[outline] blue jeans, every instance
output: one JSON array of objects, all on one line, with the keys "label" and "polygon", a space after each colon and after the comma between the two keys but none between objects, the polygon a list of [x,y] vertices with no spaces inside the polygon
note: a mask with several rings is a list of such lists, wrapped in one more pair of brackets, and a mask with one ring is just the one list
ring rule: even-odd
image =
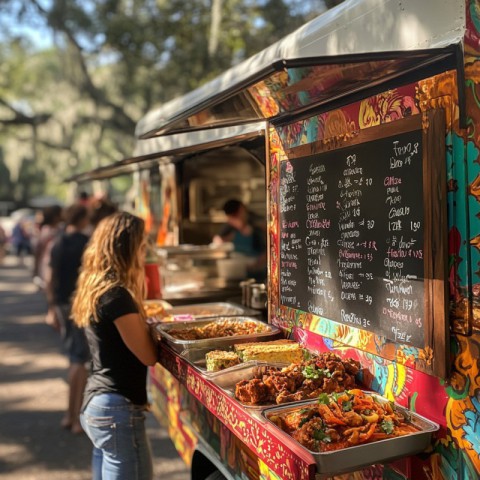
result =
[{"label": "blue jeans", "polygon": [[144,408],[134,405],[127,399],[121,395],[113,393],[103,393],[93,397],[80,417],[81,424],[94,446],[92,460],[93,480],[151,480],[153,476],[152,460],[150,446],[146,434]]}]

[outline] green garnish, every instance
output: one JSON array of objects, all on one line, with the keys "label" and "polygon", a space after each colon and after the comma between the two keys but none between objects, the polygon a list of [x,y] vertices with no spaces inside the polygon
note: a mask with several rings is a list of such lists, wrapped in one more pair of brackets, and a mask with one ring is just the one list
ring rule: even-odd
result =
[{"label": "green garnish", "polygon": [[381,430],[387,434],[392,434],[394,430],[394,425],[392,421],[390,420],[383,420],[381,424],[380,425]]},{"label": "green garnish", "polygon": [[373,412],[369,409],[364,409],[362,413],[366,415],[369,415]]},{"label": "green garnish", "polygon": [[318,379],[324,377],[330,378],[331,374],[329,370],[327,369],[318,369],[314,366],[310,365],[307,365],[302,371],[302,373],[306,379]]},{"label": "green garnish", "polygon": [[330,398],[328,394],[324,393],[323,393],[319,395],[318,399],[318,403],[328,405],[330,404]]},{"label": "green garnish", "polygon": [[351,400],[347,401],[342,403],[342,410],[346,412],[349,411],[351,411],[353,407],[353,404]]},{"label": "green garnish", "polygon": [[312,379],[316,379],[320,378],[320,371],[315,368],[314,366],[308,365],[303,369],[302,373],[305,378]]},{"label": "green garnish", "polygon": [[332,441],[330,436],[329,436],[322,430],[315,430],[313,433],[313,438],[318,441],[321,441],[325,443],[329,443]]},{"label": "green garnish", "polygon": [[303,417],[299,423],[298,427],[300,427],[304,425],[305,423],[309,421],[309,418],[308,417],[304,417],[304,419]]}]

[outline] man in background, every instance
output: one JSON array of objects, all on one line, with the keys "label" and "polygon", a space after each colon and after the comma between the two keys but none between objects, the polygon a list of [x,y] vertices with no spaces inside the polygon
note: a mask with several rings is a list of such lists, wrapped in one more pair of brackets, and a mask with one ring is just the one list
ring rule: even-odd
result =
[{"label": "man in background", "polygon": [[74,433],[83,433],[79,418],[80,410],[88,373],[86,365],[90,358],[90,353],[83,329],[76,326],[70,318],[72,296],[75,290],[81,264],[83,252],[89,239],[85,232],[89,224],[89,214],[87,208],[82,205],[76,204],[69,207],[65,213],[65,229],[54,241],[50,254],[50,268],[47,276],[46,289],[47,299],[49,303],[49,317],[54,317],[58,322],[62,336],[64,349],[69,359],[68,381],[69,387],[68,407],[61,424],[64,428],[68,428]]},{"label": "man in background", "polygon": [[252,259],[247,272],[258,281],[264,281],[266,278],[266,234],[265,221],[260,218],[248,210],[246,206],[239,200],[235,199],[230,199],[224,205],[223,209],[227,218],[227,222],[223,227],[219,234],[214,237],[214,243],[231,242],[236,253],[243,255]]}]

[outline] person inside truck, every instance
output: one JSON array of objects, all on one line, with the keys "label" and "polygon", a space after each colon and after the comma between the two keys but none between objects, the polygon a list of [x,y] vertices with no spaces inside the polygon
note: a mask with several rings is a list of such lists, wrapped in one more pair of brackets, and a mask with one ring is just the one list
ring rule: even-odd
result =
[{"label": "person inside truck", "polygon": [[252,259],[248,267],[248,274],[253,277],[258,281],[264,281],[266,278],[267,265],[266,258],[266,231],[264,223],[261,218],[249,210],[240,200],[235,199],[231,199],[224,203],[223,209],[227,218],[227,222],[213,239],[214,243],[232,242],[235,253],[243,255]]}]

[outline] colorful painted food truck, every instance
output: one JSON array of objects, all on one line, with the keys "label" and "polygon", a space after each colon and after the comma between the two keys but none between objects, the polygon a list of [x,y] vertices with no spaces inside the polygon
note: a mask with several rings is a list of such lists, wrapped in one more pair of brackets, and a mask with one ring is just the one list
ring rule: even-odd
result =
[{"label": "colorful painted food truck", "polygon": [[480,477],[480,270],[480,163],[479,159],[480,5],[474,0],[347,0],[276,44],[187,95],[147,115],[137,126],[138,144],[189,131],[242,124],[263,119],[269,121],[266,137],[269,262],[269,323],[316,354],[334,353],[361,365],[357,378],[364,386],[436,426],[426,445],[417,443],[414,436],[347,447],[343,450],[319,453],[302,446],[273,422],[267,408],[252,409],[240,404],[222,384],[203,374],[187,355],[167,344],[158,365],[151,372],[152,399],[157,417],[166,424],[181,456],[192,465],[192,479],[219,478],[307,479],[320,478],[367,479],[476,479]]},{"label": "colorful painted food truck", "polygon": [[133,155],[116,163],[76,175],[68,179],[76,190],[91,190],[93,182],[102,182],[100,190],[105,193],[112,191],[112,185],[118,178],[131,185],[128,195],[116,196],[120,208],[130,210],[145,219],[147,229],[159,256],[162,283],[163,299],[175,305],[230,299],[240,300],[241,291],[239,284],[247,275],[245,262],[231,251],[230,245],[214,245],[211,240],[220,231],[225,220],[223,205],[230,198],[240,199],[264,224],[266,217],[265,167],[265,121],[222,128],[214,128],[204,131],[175,134],[139,141]]}]

